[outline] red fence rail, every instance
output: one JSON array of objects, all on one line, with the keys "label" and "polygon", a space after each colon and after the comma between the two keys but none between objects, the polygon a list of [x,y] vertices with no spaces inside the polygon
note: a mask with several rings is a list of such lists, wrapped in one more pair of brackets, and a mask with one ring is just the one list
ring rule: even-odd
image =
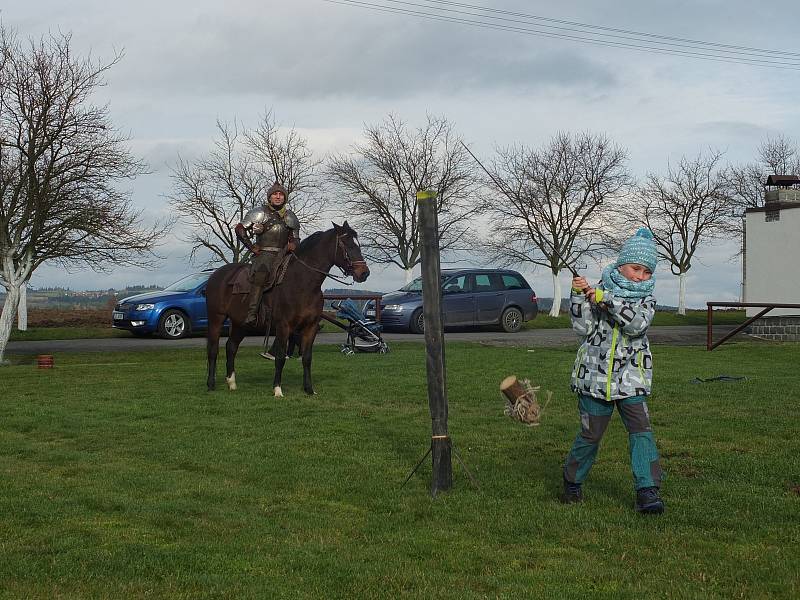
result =
[{"label": "red fence rail", "polygon": [[[711,351],[715,348],[723,343],[775,308],[783,308],[800,309],[800,304],[771,303],[731,302],[707,302],[707,350]],[[742,308],[751,307],[764,308],[759,313],[750,318],[716,342],[713,342],[713,306],[721,307]]]}]

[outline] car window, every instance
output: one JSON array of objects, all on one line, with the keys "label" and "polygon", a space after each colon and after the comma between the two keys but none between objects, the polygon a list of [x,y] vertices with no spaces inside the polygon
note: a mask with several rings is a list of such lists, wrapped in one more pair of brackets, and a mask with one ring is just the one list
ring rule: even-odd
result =
[{"label": "car window", "polygon": [[467,275],[462,275],[455,277],[451,278],[445,281],[443,288],[444,293],[450,294],[451,293],[459,293],[463,292],[468,291],[467,279]]},{"label": "car window", "polygon": [[178,292],[182,292],[194,290],[196,288],[207,281],[211,273],[197,273],[189,275],[166,287],[163,291]]},{"label": "car window", "polygon": [[480,274],[474,274],[474,292],[485,292],[492,291],[493,287],[490,275],[482,273]]},{"label": "car window", "polygon": [[502,274],[502,282],[505,288],[509,290],[520,289],[526,289],[529,287],[525,281],[520,276],[512,274]]},{"label": "car window", "polygon": [[[422,293],[422,278],[418,277],[409,283],[402,287],[401,287],[399,291],[412,292]],[[442,275],[440,279],[444,282],[448,276]]]}]

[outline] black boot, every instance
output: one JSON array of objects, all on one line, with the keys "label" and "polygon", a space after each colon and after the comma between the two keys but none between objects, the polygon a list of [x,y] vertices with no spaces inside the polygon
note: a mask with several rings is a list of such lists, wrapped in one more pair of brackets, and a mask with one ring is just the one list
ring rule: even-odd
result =
[{"label": "black boot", "polygon": [[583,501],[582,487],[580,483],[576,483],[570,482],[563,478],[563,491],[560,499],[562,503],[568,504],[575,503],[579,503]]},{"label": "black boot", "polygon": [[635,507],[636,512],[646,514],[659,514],[664,512],[664,504],[659,495],[659,489],[656,487],[648,487],[637,490],[637,495]]},{"label": "black boot", "polygon": [[248,313],[243,323],[244,326],[251,327],[256,327],[258,320],[258,314],[261,302],[262,291],[251,291],[252,296],[251,296],[248,309]]}]

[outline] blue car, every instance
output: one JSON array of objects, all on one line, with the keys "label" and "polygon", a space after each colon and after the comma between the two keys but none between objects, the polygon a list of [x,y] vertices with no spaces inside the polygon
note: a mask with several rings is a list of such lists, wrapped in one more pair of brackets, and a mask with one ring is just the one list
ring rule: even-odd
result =
[{"label": "blue car", "polygon": [[[445,327],[462,327],[495,325],[510,333],[520,331],[526,321],[531,320],[538,314],[538,301],[535,293],[521,274],[515,271],[503,269],[442,269],[442,309]],[[384,329],[401,329],[416,333],[424,332],[424,321],[422,307],[422,278],[417,278],[399,290],[382,296],[380,321]],[[375,319],[374,300],[366,305],[365,315]]]},{"label": "blue car", "polygon": [[165,339],[178,339],[186,337],[194,332],[206,330],[208,326],[206,299],[204,294],[207,281],[214,270],[207,270],[188,275],[160,291],[146,293],[124,298],[115,305],[112,315],[113,328],[129,330],[136,335],[142,336],[156,334]]}]

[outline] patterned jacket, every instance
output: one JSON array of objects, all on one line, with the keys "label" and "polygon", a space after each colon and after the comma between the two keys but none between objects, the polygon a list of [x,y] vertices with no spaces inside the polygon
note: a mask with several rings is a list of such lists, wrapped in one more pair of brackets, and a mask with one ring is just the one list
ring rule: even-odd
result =
[{"label": "patterned jacket", "polygon": [[609,402],[630,397],[650,394],[652,378],[652,357],[646,333],[655,313],[656,301],[653,296],[633,299],[617,297],[611,292],[597,288],[596,293],[597,304],[591,304],[582,292],[572,291],[570,312],[573,328],[582,339],[573,368],[571,384],[573,391]]}]

